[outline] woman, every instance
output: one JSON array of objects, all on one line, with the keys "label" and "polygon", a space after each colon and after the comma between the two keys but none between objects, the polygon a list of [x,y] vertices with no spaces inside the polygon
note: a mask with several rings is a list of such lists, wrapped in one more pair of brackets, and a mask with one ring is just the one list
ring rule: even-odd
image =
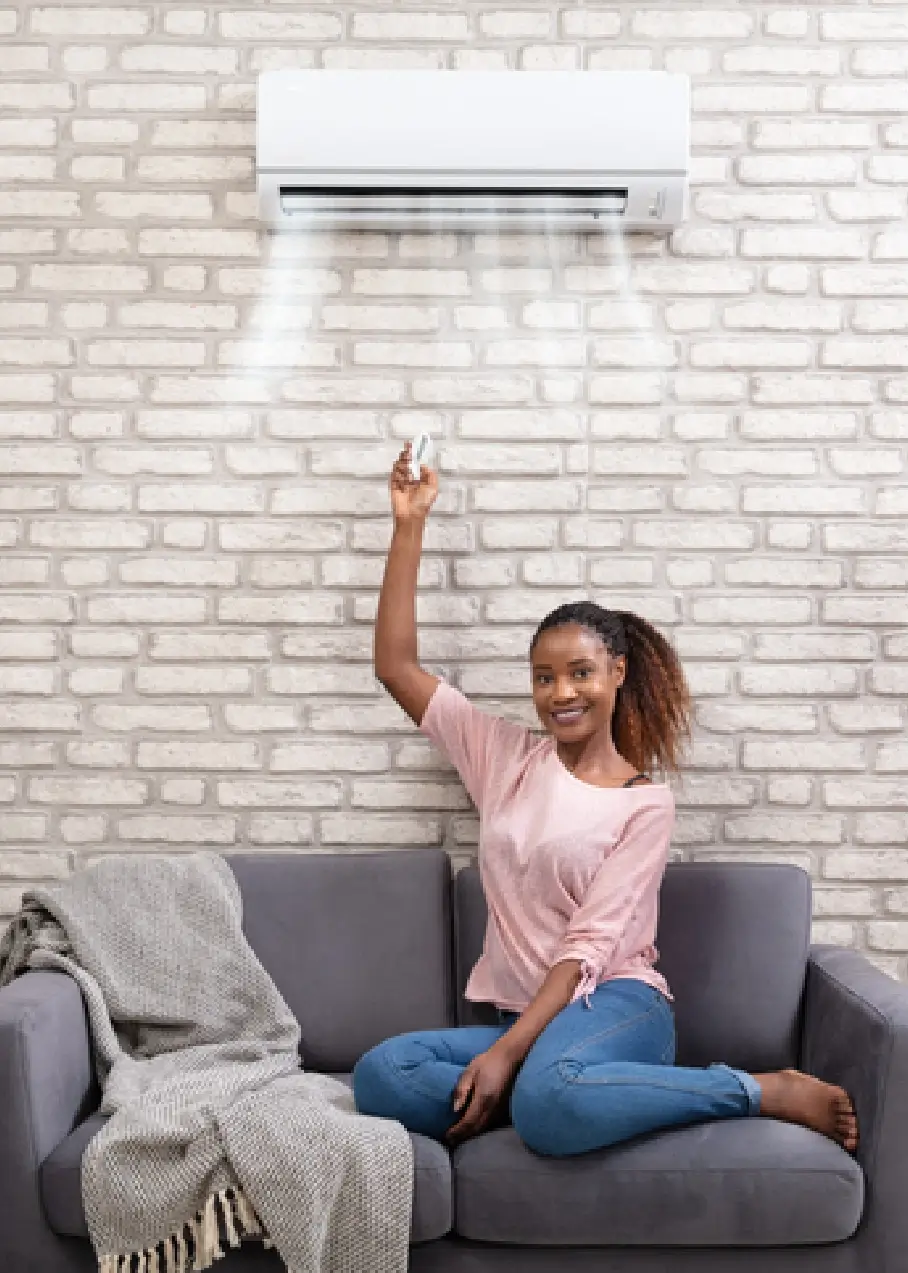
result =
[{"label": "woman", "polygon": [[477,710],[454,688],[423,670],[417,660],[415,591],[424,525],[437,493],[437,475],[423,466],[419,482],[410,480],[408,445],[391,471],[394,529],[375,623],[375,674],[410,717],[455,764],[480,814],[480,870],[489,913],[484,949],[466,985],[466,998],[496,1004],[498,1025],[414,1032],[389,1039],[363,1056],[353,1071],[354,1093],[360,1112],[398,1119],[409,1129],[453,1144],[510,1120],[527,1147],[541,1154],[563,1156],[598,1149],[651,1131],[709,1119],[763,1115],[812,1127],[854,1152],[858,1121],[845,1090],[796,1071],[751,1075],[718,1063],[702,1069],[674,1067],[675,1034],[669,989],[654,965],[658,891],[666,864],[674,817],[671,789],[640,772],[654,765],[675,770],[677,738],[688,729],[688,690],[671,645],[640,617],[584,603],[560,607],[542,621],[531,644],[532,693],[546,737]]}]

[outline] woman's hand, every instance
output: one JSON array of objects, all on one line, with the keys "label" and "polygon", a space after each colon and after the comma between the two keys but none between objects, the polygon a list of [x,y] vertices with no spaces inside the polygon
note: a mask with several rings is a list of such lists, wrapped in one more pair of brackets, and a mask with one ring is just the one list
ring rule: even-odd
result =
[{"label": "woman's hand", "polygon": [[450,1128],[445,1138],[452,1146],[475,1135],[491,1126],[504,1121],[510,1095],[520,1064],[494,1045],[490,1049],[476,1057],[465,1069],[458,1082],[453,1095],[454,1110],[462,1113],[459,1121]]},{"label": "woman's hand", "polygon": [[392,468],[390,481],[391,501],[395,523],[399,524],[424,520],[436,499],[438,491],[437,474],[426,466],[422,466],[420,479],[417,483],[411,479],[409,470],[411,445],[408,441]]}]

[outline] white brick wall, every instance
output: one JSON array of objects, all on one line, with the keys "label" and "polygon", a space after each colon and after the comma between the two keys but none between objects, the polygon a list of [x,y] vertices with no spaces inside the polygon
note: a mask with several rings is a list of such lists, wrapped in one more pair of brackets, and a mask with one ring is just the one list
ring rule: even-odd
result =
[{"label": "white brick wall", "polygon": [[[729,2],[686,9],[657,3],[377,5],[98,4],[0,1],[0,867],[0,916],[12,913],[27,882],[61,877],[92,853],[160,847],[447,845],[459,864],[475,850],[476,825],[457,780],[371,680],[370,630],[389,529],[384,474],[403,437],[425,427],[439,439],[443,488],[428,534],[419,605],[423,657],[488,705],[529,721],[524,655],[531,627],[553,603],[583,595],[644,613],[677,642],[696,696],[695,743],[678,785],[678,856],[797,861],[816,877],[817,937],[861,947],[891,973],[908,974],[908,604],[908,238],[906,234],[908,22],[904,5]],[[253,79],[262,68],[290,66],[556,67],[657,67],[690,72],[695,89],[692,219],[668,241],[559,240],[550,257],[543,239],[370,234],[268,243],[255,227]]]}]

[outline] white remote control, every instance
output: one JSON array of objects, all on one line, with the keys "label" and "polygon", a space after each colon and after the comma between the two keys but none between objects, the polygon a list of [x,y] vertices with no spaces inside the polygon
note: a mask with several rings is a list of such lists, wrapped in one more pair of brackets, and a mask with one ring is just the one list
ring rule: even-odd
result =
[{"label": "white remote control", "polygon": [[426,432],[421,432],[414,437],[411,448],[410,457],[410,476],[412,481],[419,481],[421,476],[421,465],[430,465],[432,454],[433,446],[431,437]]}]

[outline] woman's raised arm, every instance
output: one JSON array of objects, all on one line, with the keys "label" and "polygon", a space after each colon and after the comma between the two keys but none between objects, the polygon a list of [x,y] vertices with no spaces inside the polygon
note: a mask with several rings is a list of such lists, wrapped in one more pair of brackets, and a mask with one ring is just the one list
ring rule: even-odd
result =
[{"label": "woman's raised arm", "polygon": [[375,626],[373,656],[375,675],[415,723],[419,725],[439,680],[425,671],[418,663],[416,616],[416,586],[424,530],[429,511],[437,495],[437,474],[423,465],[419,482],[411,480],[409,469],[410,444],[408,443],[393,466],[390,482],[394,529],[383,578]]}]

